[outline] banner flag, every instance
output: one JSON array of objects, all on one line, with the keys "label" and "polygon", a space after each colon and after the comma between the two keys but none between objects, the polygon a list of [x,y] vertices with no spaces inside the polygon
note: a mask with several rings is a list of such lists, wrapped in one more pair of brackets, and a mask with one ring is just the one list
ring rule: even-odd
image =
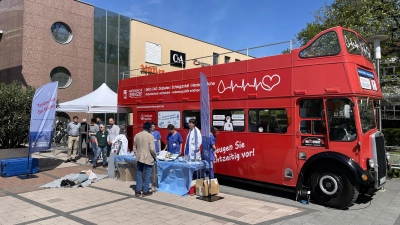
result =
[{"label": "banner flag", "polygon": [[55,117],[56,104],[57,98],[58,85],[58,81],[46,84],[37,89],[33,98],[32,105],[30,125],[29,144],[29,154],[50,149],[53,135],[53,129]]},{"label": "banner flag", "polygon": [[209,166],[210,164],[210,108],[209,93],[209,89],[207,80],[206,76],[202,73],[200,73],[200,112],[202,143],[202,156],[203,160],[207,161]]}]

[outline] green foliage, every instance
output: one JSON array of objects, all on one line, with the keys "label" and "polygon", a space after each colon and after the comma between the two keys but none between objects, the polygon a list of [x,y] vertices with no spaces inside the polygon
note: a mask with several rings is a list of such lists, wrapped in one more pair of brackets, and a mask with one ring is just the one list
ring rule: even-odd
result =
[{"label": "green foliage", "polygon": [[386,59],[395,59],[399,64],[400,56],[400,2],[397,0],[335,0],[330,6],[326,5],[314,13],[315,22],[306,24],[308,25],[295,36],[301,46],[306,44],[310,40],[319,32],[331,27],[340,26],[354,30],[364,37],[368,37],[380,34],[388,35],[390,38],[381,44],[382,56],[382,62]]},{"label": "green foliage", "polygon": [[291,52],[292,51],[288,48],[284,50],[283,49],[282,54],[287,54]]},{"label": "green foliage", "polygon": [[382,127],[385,128],[400,128],[400,120],[391,120],[383,119],[382,122]]},{"label": "green foliage", "polygon": [[400,128],[383,128],[382,131],[384,134],[387,147],[388,146],[399,146],[400,144]]},{"label": "green foliage", "polygon": [[320,32],[328,28],[324,24],[316,23],[318,22],[314,22],[310,23],[307,23],[307,24],[306,28],[302,29],[296,36],[296,38],[300,45],[303,46],[306,44],[314,37]]},{"label": "green foliage", "polygon": [[387,172],[387,176],[391,178],[399,178],[400,176],[400,170],[398,169],[392,169],[388,171]]},{"label": "green foliage", "polygon": [[14,81],[12,84],[8,84],[0,83],[0,105],[3,107],[0,111],[0,148],[14,148],[18,146],[26,144],[28,142],[32,100],[36,90],[32,87],[24,87],[18,82]]}]

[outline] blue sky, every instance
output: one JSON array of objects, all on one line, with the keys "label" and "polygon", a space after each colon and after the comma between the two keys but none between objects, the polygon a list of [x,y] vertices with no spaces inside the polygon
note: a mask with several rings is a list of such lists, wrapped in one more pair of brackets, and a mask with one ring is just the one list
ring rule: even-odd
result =
[{"label": "blue sky", "polygon": [[[307,22],[315,21],[312,12],[324,6],[324,0],[283,0],[279,1],[265,0],[202,0],[200,1],[188,0],[84,0],[83,1],[104,9],[114,12],[169,30],[230,49],[236,50],[280,42],[294,40],[295,34],[305,27]],[[290,46],[288,44],[281,45],[249,51],[249,54],[255,56],[262,56],[278,54]],[[326,0],[327,4],[331,4],[333,0]]]}]

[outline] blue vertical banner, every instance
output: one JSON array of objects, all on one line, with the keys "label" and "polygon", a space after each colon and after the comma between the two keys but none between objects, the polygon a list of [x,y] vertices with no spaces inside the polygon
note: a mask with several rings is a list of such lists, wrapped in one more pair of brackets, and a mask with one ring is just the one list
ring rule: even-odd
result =
[{"label": "blue vertical banner", "polygon": [[33,98],[32,105],[30,125],[29,144],[29,154],[36,152],[47,150],[51,148],[51,141],[53,134],[53,129],[54,123],[57,98],[58,82],[52,82],[47,84],[46,84],[37,89]]},{"label": "blue vertical banner", "polygon": [[202,73],[200,73],[200,110],[201,124],[202,146],[202,156],[203,160],[207,161],[210,166],[210,112],[209,89],[207,80],[206,76]]}]

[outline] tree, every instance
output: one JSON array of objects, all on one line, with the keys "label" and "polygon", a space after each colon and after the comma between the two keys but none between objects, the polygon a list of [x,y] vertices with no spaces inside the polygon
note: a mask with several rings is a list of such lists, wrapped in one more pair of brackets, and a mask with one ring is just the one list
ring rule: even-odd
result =
[{"label": "tree", "polygon": [[2,110],[0,110],[0,148],[14,148],[19,146],[24,145],[28,142],[32,100],[36,90],[32,87],[24,87],[18,82],[15,81],[11,84],[0,83],[0,105],[2,106]]},{"label": "tree", "polygon": [[296,36],[297,41],[301,46],[306,44],[310,40],[318,33],[330,27],[340,26],[354,30],[364,37],[368,37],[379,34],[384,34],[389,36],[389,39],[381,44],[382,56],[382,62],[390,61],[396,64],[400,64],[400,0],[336,0],[330,5],[325,5],[314,13],[315,21],[307,24],[306,28],[302,29]]},{"label": "tree", "polygon": [[288,48],[284,50],[283,49],[282,54],[288,54],[292,51]]}]

